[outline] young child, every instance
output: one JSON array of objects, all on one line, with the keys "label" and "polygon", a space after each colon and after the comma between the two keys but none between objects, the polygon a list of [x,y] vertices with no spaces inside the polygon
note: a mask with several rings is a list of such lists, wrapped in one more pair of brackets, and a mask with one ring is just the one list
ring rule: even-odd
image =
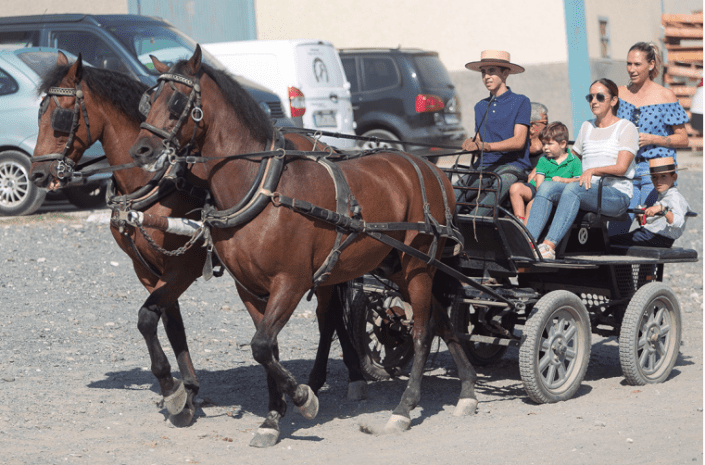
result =
[{"label": "young child", "polygon": [[567,149],[569,135],[567,127],[562,122],[553,122],[544,128],[539,135],[539,139],[543,145],[544,154],[537,163],[535,176],[527,182],[516,182],[510,188],[510,200],[514,214],[525,223],[530,211],[532,201],[538,189],[544,180],[563,183],[577,182],[582,172],[581,161]]},{"label": "young child", "polygon": [[654,204],[646,208],[642,218],[646,220],[644,225],[628,233],[612,236],[610,240],[612,244],[621,245],[630,245],[660,247],[671,247],[676,239],[682,235],[685,226],[686,214],[690,209],[687,202],[674,185],[677,179],[677,168],[673,157],[649,158],[649,164],[651,179],[658,196]]}]

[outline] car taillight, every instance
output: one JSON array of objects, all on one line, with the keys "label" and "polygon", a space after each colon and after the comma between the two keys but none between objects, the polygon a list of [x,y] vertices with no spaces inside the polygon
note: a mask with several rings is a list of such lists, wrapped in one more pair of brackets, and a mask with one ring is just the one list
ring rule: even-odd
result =
[{"label": "car taillight", "polygon": [[306,110],[304,94],[296,87],[291,86],[288,87],[288,91],[291,109],[291,116],[296,117],[303,116]]},{"label": "car taillight", "polygon": [[444,104],[442,100],[438,97],[433,95],[420,94],[416,96],[415,107],[416,112],[420,113],[425,112],[436,112],[441,110],[444,108]]}]

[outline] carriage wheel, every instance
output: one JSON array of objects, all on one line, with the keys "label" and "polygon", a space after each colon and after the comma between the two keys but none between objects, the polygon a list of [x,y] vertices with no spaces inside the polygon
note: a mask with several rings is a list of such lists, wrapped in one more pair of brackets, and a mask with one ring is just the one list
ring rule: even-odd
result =
[{"label": "carriage wheel", "polygon": [[400,375],[413,356],[413,341],[410,330],[411,326],[402,307],[400,299],[391,291],[382,293],[357,290],[354,294],[351,310],[352,336],[359,355],[362,371],[367,379],[376,381],[388,379]]},{"label": "carriage wheel", "polygon": [[663,382],[668,378],[677,360],[681,339],[681,318],[678,300],[671,288],[659,281],[642,286],[635,294],[629,303],[622,322],[619,339],[620,361],[626,381],[633,385],[641,385]]},{"label": "carriage wheel", "polygon": [[538,403],[551,403],[570,399],[578,389],[585,375],[589,361],[591,346],[591,327],[588,312],[581,300],[573,293],[566,291],[553,291],[541,298],[534,306],[534,312],[526,322],[519,356],[520,374],[526,390],[531,399]]},{"label": "carriage wheel", "polygon": [[[476,366],[483,366],[495,364],[502,358],[509,348],[504,346],[471,341],[463,340],[461,342],[470,363]],[[450,318],[454,329],[458,334],[463,335],[475,334],[486,335],[481,328],[476,325],[477,321],[473,317],[477,315],[476,313],[470,314],[471,305],[463,302],[456,302],[452,305]]]}]

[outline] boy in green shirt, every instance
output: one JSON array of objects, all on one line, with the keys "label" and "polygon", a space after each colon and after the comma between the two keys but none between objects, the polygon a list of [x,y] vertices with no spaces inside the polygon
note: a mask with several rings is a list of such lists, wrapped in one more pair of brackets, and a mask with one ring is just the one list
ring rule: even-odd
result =
[{"label": "boy in green shirt", "polygon": [[564,183],[577,182],[582,172],[581,161],[567,149],[569,135],[567,127],[560,122],[554,122],[545,127],[539,135],[539,139],[543,145],[544,154],[537,163],[534,176],[527,182],[516,182],[510,188],[510,200],[514,214],[526,224],[532,201],[543,180]]}]

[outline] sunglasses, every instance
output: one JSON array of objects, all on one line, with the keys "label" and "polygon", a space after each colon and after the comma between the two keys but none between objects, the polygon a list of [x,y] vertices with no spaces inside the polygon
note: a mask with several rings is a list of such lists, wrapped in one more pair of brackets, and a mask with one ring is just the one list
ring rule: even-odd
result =
[{"label": "sunglasses", "polygon": [[586,99],[589,104],[593,101],[593,96],[597,101],[601,103],[605,101],[607,97],[602,93],[599,93],[595,94],[589,94],[585,96]]}]

